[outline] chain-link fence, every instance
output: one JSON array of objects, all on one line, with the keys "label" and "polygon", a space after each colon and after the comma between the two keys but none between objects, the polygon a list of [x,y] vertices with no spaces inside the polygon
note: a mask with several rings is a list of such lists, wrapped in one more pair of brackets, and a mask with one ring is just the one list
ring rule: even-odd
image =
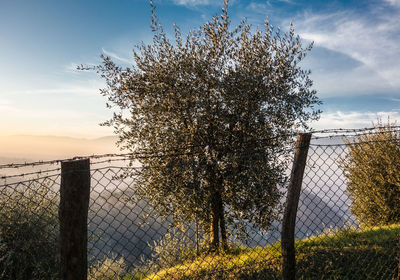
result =
[{"label": "chain-link fence", "polygon": [[[247,218],[241,220],[230,213],[237,210],[225,206],[226,245],[223,240],[223,232],[219,232],[219,249],[210,246],[212,235],[208,210],[195,209],[193,216],[172,207],[181,204],[154,196],[143,182],[149,168],[158,169],[157,165],[144,168],[139,164],[140,158],[129,155],[108,155],[91,157],[91,187],[88,218],[88,279],[278,279],[282,278],[281,233],[281,223],[287,185],[277,186],[280,196],[269,215],[276,215],[266,227],[261,227]],[[343,135],[318,133],[311,139],[298,208],[295,235],[297,279],[398,279],[399,256],[400,210],[400,148],[397,128],[354,132]],[[31,164],[1,165],[0,193],[0,279],[59,279],[59,228],[58,213],[61,178],[60,161]],[[261,155],[254,156],[246,155],[255,163]],[[291,164],[284,175],[289,178]],[[238,191],[233,195],[246,196]],[[188,201],[188,206],[195,205],[193,201]],[[366,133],[373,138],[363,138]],[[257,178],[258,174],[252,174],[251,178]],[[256,192],[251,195],[257,200]]]},{"label": "chain-link fence", "polygon": [[297,216],[296,233],[297,239],[296,244],[297,274],[299,279],[399,279],[400,225],[400,187],[399,174],[400,140],[397,128],[387,127],[370,131],[359,131],[345,135],[315,137],[310,146]]},{"label": "chain-link fence", "polygon": [[143,167],[133,167],[107,166],[92,169],[92,186],[89,216],[89,279],[245,279],[273,279],[279,277],[280,263],[279,251],[280,225],[279,221],[275,221],[266,229],[257,228],[249,223],[243,225],[246,229],[239,230],[231,225],[227,225],[228,235],[228,246],[215,251],[210,249],[210,232],[199,219],[194,218],[182,221],[172,209],[166,209],[165,205],[160,206],[149,201],[149,197],[145,195],[146,189],[139,186],[131,187],[136,179],[142,175]]}]

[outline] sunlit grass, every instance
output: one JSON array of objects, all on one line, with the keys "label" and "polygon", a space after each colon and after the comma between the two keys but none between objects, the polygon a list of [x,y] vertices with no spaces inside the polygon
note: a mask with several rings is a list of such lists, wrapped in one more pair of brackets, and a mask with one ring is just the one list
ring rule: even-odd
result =
[{"label": "sunlit grass", "polygon": [[[296,241],[298,279],[393,279],[397,273],[398,263],[396,258],[400,252],[399,247],[400,225],[391,225],[393,226],[375,227],[356,230],[350,227],[343,230],[330,230],[320,235],[305,239]],[[167,280],[172,279],[180,280],[187,279],[279,279],[281,275],[281,249],[278,241],[277,243],[263,247],[247,248],[236,247],[226,252],[216,254],[202,255],[192,260],[185,261],[178,265],[160,270],[146,275],[132,275],[126,279],[157,280],[163,279]]]}]

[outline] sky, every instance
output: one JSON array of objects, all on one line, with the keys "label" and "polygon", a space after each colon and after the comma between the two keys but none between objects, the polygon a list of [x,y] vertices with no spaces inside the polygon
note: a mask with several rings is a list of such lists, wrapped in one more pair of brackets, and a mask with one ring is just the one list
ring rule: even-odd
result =
[{"label": "sky", "polygon": [[[101,54],[109,56],[118,64],[128,67],[133,62],[132,50],[136,44],[152,42],[150,23],[151,14],[149,2],[145,0],[65,0],[61,1],[43,0],[0,0],[0,135],[50,135],[89,138],[94,138],[113,134],[112,129],[98,125],[112,116],[112,111],[106,108],[106,99],[98,93],[105,83],[95,72],[83,72],[76,69],[77,64],[99,65]],[[319,108],[323,111],[320,121],[310,124],[314,129],[367,127],[378,118],[400,120],[400,0],[343,1],[289,0],[256,0],[250,1],[231,0],[229,10],[233,26],[245,17],[255,27],[261,27],[267,16],[272,24],[286,31],[291,22],[305,44],[314,41],[314,47],[302,63],[303,69],[310,69],[315,91],[324,104]],[[172,24],[179,25],[184,33],[201,25],[220,11],[223,4],[223,0],[155,0],[158,17],[168,34],[172,35]]]}]

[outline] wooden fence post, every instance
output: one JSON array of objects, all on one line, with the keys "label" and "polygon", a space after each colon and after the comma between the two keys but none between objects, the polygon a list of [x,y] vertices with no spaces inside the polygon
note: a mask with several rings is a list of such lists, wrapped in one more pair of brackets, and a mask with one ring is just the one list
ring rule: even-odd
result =
[{"label": "wooden fence post", "polygon": [[296,275],[296,264],[295,255],[294,236],[296,217],[303,176],[306,164],[307,155],[311,137],[311,133],[307,133],[303,134],[299,134],[297,138],[296,147],[288,191],[282,225],[281,240],[282,262],[282,280],[294,280]]},{"label": "wooden fence post", "polygon": [[87,223],[90,188],[90,159],[80,159],[76,160],[66,161],[61,163],[61,177],[60,200],[59,212],[60,228],[60,254],[61,276],[62,280],[87,280]]}]

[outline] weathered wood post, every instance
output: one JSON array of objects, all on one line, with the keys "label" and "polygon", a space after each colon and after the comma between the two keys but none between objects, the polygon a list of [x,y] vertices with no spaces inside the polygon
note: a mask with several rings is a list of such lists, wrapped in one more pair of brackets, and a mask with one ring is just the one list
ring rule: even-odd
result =
[{"label": "weathered wood post", "polygon": [[61,163],[61,178],[60,201],[59,211],[60,229],[60,254],[61,276],[62,280],[87,280],[87,223],[90,187],[90,159],[80,159],[78,160],[65,161]]},{"label": "weathered wood post", "polygon": [[299,134],[297,138],[296,147],[293,164],[285,207],[282,225],[281,239],[282,261],[282,280],[294,280],[296,275],[296,270],[295,249],[294,242],[295,236],[294,236],[296,217],[303,176],[306,164],[307,155],[311,137],[311,133],[307,133],[303,134]]}]

